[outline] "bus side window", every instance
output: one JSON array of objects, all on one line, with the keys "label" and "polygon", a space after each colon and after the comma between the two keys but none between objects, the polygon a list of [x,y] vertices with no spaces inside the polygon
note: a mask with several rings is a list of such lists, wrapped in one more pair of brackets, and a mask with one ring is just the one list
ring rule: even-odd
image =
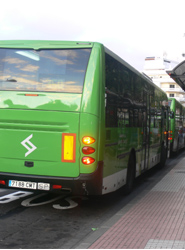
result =
[{"label": "bus side window", "polygon": [[157,110],[157,113],[155,119],[155,124],[156,128],[161,128],[161,124],[162,126],[161,121],[162,117],[160,116],[162,115],[161,110]]},{"label": "bus side window", "polygon": [[130,110],[129,115],[129,127],[133,127],[133,110]]},{"label": "bus side window", "polygon": [[139,118],[138,111],[136,108],[134,111],[134,117],[133,121],[134,123],[134,127],[139,127]]},{"label": "bus side window", "polygon": [[111,94],[107,94],[106,112],[106,127],[117,127],[118,125],[117,107],[117,98],[113,95]]},{"label": "bus side window", "polygon": [[126,127],[129,127],[129,112],[128,111],[124,113],[124,123]]},{"label": "bus side window", "polygon": [[107,54],[105,54],[105,58],[106,78],[105,86],[107,89],[108,90],[115,93],[118,93],[119,77],[119,63],[113,58]]},{"label": "bus side window", "polygon": [[151,126],[150,124],[151,128],[155,128],[155,117],[152,113],[151,116]]},{"label": "bus side window", "polygon": [[122,65],[120,65],[120,83],[119,90],[120,96],[121,94],[124,98],[133,99],[133,86],[134,74],[130,71],[131,70]]},{"label": "bus side window", "polygon": [[143,94],[142,96],[144,86],[142,82],[141,78],[136,75],[135,74],[135,78],[133,75],[134,79],[134,98],[137,102],[142,103],[143,101]]},{"label": "bus side window", "polygon": [[142,127],[142,110],[139,110],[138,115],[138,127]]},{"label": "bus side window", "polygon": [[118,127],[118,99],[119,95],[118,94],[119,74],[119,66],[117,61],[113,58],[107,54],[105,56],[105,70],[106,68],[105,75],[106,73],[105,78],[106,79],[105,86],[106,97],[105,102],[106,106],[105,104],[106,123],[106,127]]}]

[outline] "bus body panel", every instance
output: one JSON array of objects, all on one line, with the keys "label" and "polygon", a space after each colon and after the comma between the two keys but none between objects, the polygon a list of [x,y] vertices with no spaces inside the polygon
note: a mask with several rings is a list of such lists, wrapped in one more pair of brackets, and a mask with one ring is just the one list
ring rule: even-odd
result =
[{"label": "bus body panel", "polygon": [[[58,112],[44,111],[35,111],[31,110],[27,111],[23,110],[1,110],[0,133],[1,141],[4,142],[0,144],[0,158],[4,161],[1,165],[1,172],[7,172],[29,174],[41,175],[56,176],[75,177],[79,176],[79,168],[78,164],[62,162],[62,133],[72,133],[78,135],[79,125],[79,113]],[[75,151],[76,157],[76,163],[79,163],[79,144],[77,143],[78,137],[75,140],[76,147]],[[33,162],[33,167],[25,166],[25,161],[29,162]]]},{"label": "bus body panel", "polygon": [[[81,94],[59,93],[48,93],[32,92],[22,91],[24,92],[6,91],[1,91],[0,94],[0,109],[6,109],[15,110],[13,109],[22,110],[38,110],[55,111],[74,112],[78,112],[80,111],[81,99]],[[14,114],[14,112],[11,113]],[[35,114],[37,114],[36,111]]]}]

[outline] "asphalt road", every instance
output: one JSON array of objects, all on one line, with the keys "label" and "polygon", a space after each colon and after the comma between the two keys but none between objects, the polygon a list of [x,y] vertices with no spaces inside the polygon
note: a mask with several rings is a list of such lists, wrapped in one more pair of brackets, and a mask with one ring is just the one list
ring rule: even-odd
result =
[{"label": "asphalt road", "polygon": [[96,230],[107,220],[125,206],[130,203],[136,202],[162,178],[174,165],[182,157],[184,157],[185,153],[181,152],[178,157],[172,159],[168,159],[165,167],[161,171],[157,168],[153,169],[142,177],[137,180],[134,190],[130,195],[126,196],[123,195],[123,190],[99,197],[75,197],[68,195],[54,195],[38,194],[30,192],[26,192],[14,189],[10,190],[0,189],[0,248],[2,249],[25,248],[23,249],[38,248],[44,249],[49,248],[59,248],[66,249],[78,247],[85,237],[88,237]]}]

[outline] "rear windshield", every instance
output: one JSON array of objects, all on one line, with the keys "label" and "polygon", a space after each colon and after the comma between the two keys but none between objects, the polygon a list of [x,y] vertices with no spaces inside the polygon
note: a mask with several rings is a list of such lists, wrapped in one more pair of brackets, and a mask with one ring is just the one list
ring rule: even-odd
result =
[{"label": "rear windshield", "polygon": [[0,90],[31,91],[58,92],[78,93],[82,93],[84,80],[91,49],[62,49],[42,50],[8,49],[0,49]]},{"label": "rear windshield", "polygon": [[168,101],[168,106],[170,107],[171,106],[171,102],[173,101],[169,100]]}]

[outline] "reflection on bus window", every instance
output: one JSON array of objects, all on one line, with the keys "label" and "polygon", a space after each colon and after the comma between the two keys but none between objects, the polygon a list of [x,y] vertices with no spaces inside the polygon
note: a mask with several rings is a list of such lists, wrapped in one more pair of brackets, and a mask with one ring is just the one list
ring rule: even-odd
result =
[{"label": "reflection on bus window", "polygon": [[0,49],[0,90],[32,91],[36,91],[82,93],[83,86],[87,65],[89,58],[91,49],[65,49],[61,50],[57,49],[49,50],[41,50],[37,51],[31,50],[4,49]]}]

